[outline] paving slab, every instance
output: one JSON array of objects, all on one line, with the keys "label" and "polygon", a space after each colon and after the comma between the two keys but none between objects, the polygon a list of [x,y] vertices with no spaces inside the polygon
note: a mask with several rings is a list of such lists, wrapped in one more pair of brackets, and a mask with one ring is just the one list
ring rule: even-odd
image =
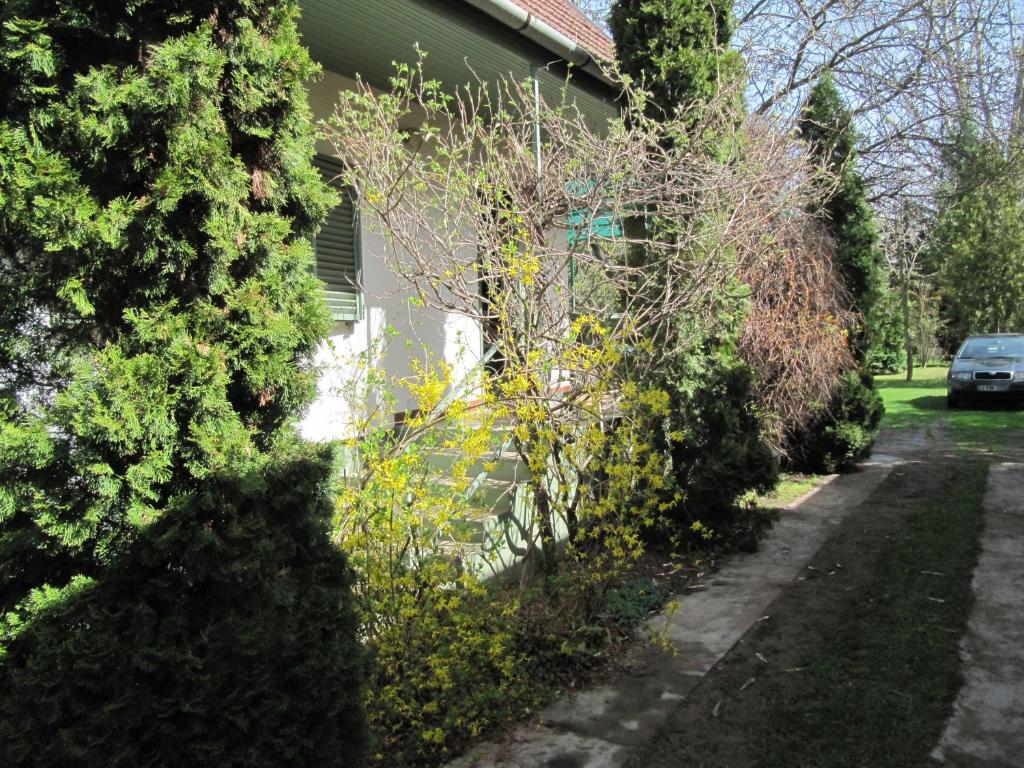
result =
[{"label": "paving slab", "polygon": [[646,633],[662,642],[634,644],[623,661],[627,673],[604,685],[564,697],[538,714],[535,722],[514,728],[504,739],[478,745],[466,755],[449,764],[449,768],[617,768],[625,764],[633,748],[647,741],[699,681],[737,642],[773,602],[784,586],[793,581],[847,514],[868,499],[899,460],[896,456],[877,456],[850,474],[835,477],[785,510],[755,553],[734,555],[698,589],[673,597],[674,607],[650,620]]},{"label": "paving slab", "polygon": [[1024,591],[1020,586],[1024,581],[1024,464],[1006,462],[991,465],[984,502],[985,525],[981,537],[981,552],[973,581],[975,600],[961,646],[964,682],[955,702],[952,715],[932,756],[946,765],[961,768],[1024,768]]},{"label": "paving slab", "polygon": [[568,731],[561,731],[537,725],[517,728],[505,741],[480,744],[469,754],[450,764],[462,768],[575,768],[586,765],[590,768],[618,768],[625,763],[627,748],[598,738],[587,737]]}]

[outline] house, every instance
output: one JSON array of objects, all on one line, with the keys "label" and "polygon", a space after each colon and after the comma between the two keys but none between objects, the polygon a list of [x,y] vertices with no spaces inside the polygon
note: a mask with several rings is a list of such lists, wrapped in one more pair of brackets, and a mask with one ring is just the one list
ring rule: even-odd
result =
[{"label": "house", "polygon": [[[416,45],[429,54],[424,64],[426,76],[456,86],[477,77],[490,82],[500,77],[537,78],[543,95],[560,99],[571,69],[569,93],[583,113],[597,122],[615,114],[614,91],[595,62],[612,58],[612,43],[602,30],[591,23],[569,0],[302,0],[300,30],[313,58],[323,66],[324,76],[310,87],[310,102],[316,118],[329,118],[340,91],[353,87],[357,76],[374,87],[385,88],[397,61],[416,62]],[[469,318],[410,305],[408,293],[383,263],[385,242],[361,216],[351,196],[343,194],[343,203],[333,211],[315,243],[318,276],[325,282],[325,298],[335,323],[317,361],[323,370],[318,397],[301,424],[306,438],[326,441],[351,436],[351,411],[339,392],[354,373],[349,361],[369,348],[388,326],[396,330],[399,343],[389,345],[380,364],[393,377],[411,374],[411,356],[428,354],[451,365],[456,382],[468,374],[485,354],[482,330]],[[318,161],[327,178],[335,176],[338,168],[326,145],[318,147]],[[395,416],[414,404],[398,399]]]}]

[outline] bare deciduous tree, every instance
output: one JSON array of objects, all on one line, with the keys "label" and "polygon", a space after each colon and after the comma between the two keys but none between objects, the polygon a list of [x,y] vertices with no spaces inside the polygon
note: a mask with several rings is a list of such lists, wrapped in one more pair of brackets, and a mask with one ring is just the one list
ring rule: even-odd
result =
[{"label": "bare deciduous tree", "polygon": [[574,4],[592,21],[597,25],[603,28],[607,29],[607,21],[610,4],[610,0],[573,0]]},{"label": "bare deciduous tree", "polygon": [[[511,446],[533,470],[530,487],[537,524],[536,536],[544,563],[557,526],[577,533],[585,482],[609,448],[608,425],[618,432],[640,410],[655,415],[666,406],[656,393],[644,394],[651,372],[669,356],[686,354],[716,323],[723,293],[754,273],[762,284],[774,281],[773,268],[760,263],[766,235],[809,205],[822,186],[800,143],[768,118],[753,117],[734,130],[727,97],[702,109],[704,123],[695,129],[685,110],[663,121],[648,120],[625,84],[626,114],[596,130],[570,103],[548,104],[536,95],[528,82],[505,81],[445,92],[438,83],[425,82],[416,68],[402,67],[390,93],[378,94],[365,85],[343,95],[329,134],[345,167],[344,178],[357,192],[365,220],[379,229],[391,247],[380,256],[422,305],[476,320],[501,363],[489,386],[488,403],[510,421]],[[806,295],[828,284],[828,259],[815,263],[809,238],[798,262],[786,262]],[[615,463],[644,469],[645,482],[658,482],[636,436],[616,445]],[[832,345],[832,376],[822,376],[825,367],[788,370],[788,382],[813,374],[816,387],[828,389],[844,359],[843,344]],[[627,256],[639,247],[645,255],[639,263]],[[787,390],[781,386],[772,405],[780,403]],[[807,394],[794,385],[793,397]],[[610,481],[621,482],[608,467]]]},{"label": "bare deciduous tree", "polygon": [[[922,260],[929,242],[925,228],[926,216],[920,208],[905,203],[897,209],[895,215],[883,220],[881,243],[889,267],[891,280],[899,295],[905,359],[906,381],[912,380],[914,365],[914,350],[922,341],[920,333],[915,333],[915,313],[919,319],[923,313],[926,300],[921,294],[926,287],[922,270]],[[919,302],[918,313],[912,312],[914,301]]]},{"label": "bare deciduous tree", "polygon": [[1012,118],[1017,77],[1018,13],[1011,0],[762,0],[742,0],[737,5],[736,43],[746,58],[750,75],[751,107],[756,112],[795,118],[808,90],[826,68],[831,70],[853,113],[862,136],[863,169],[874,190],[876,200],[887,201],[911,195],[928,199],[945,128],[964,114],[975,114],[989,135],[1005,142]]},{"label": "bare deciduous tree", "polygon": [[[764,118],[748,120],[733,143],[733,157],[713,154],[696,139],[685,143],[665,140],[684,131],[679,120],[651,121],[636,110],[598,132],[571,106],[536,103],[529,84],[509,81],[448,96],[410,70],[397,92],[379,97],[365,86],[345,98],[332,123],[331,137],[364,209],[394,247],[382,255],[424,304],[475,319],[486,328],[500,327],[493,339],[503,357],[526,361],[530,350],[564,342],[569,314],[598,316],[624,344],[641,344],[649,329],[684,316],[698,321],[714,311],[716,292],[736,276],[739,266],[734,254],[756,252],[766,226],[782,212],[806,206],[817,189],[810,181],[816,176],[798,142]],[[708,123],[689,135],[720,135],[724,112],[708,109]],[[626,236],[617,222],[624,215],[642,220],[640,236]],[[620,256],[633,245],[645,249],[645,263],[636,266]],[[654,366],[674,349],[657,349],[644,356],[642,366]],[[599,277],[585,284],[567,282],[570,271]],[[535,131],[544,136],[538,162]]]},{"label": "bare deciduous tree", "polygon": [[[831,70],[863,136],[861,169],[872,187],[875,202],[884,204],[910,196],[929,202],[947,126],[967,113],[975,117],[988,137],[1005,143],[1014,129],[1020,131],[1024,52],[1019,30],[1021,6],[1013,0],[738,0],[735,5],[736,31],[732,41],[745,57],[748,73],[748,104],[755,114],[773,114],[786,121],[794,121],[809,90],[826,68]],[[593,17],[601,18],[612,4],[607,0],[578,0]]]}]

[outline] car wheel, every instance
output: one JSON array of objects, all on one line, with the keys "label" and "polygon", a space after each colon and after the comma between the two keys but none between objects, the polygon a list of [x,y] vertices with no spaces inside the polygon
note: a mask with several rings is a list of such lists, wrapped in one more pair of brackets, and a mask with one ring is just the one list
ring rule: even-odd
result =
[{"label": "car wheel", "polygon": [[947,408],[952,409],[957,408],[959,404],[959,400],[955,396],[949,395],[947,397]]}]

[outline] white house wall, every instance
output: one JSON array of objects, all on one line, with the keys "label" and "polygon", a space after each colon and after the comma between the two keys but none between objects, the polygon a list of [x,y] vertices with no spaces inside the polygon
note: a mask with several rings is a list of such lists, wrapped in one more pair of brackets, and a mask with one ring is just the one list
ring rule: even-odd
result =
[{"label": "white house wall", "polygon": [[[412,293],[386,265],[385,259],[395,255],[365,215],[361,219],[362,286],[364,297],[364,314],[358,322],[335,322],[327,340],[317,352],[316,361],[321,370],[318,396],[303,418],[300,429],[307,439],[322,441],[351,437],[356,414],[344,394],[357,371],[353,361],[370,350],[389,326],[398,331],[387,345],[379,364],[392,378],[411,376],[413,359],[438,361],[445,360],[451,367],[454,382],[463,379],[479,361],[482,348],[482,336],[478,324],[471,319],[457,314],[411,305]],[[354,88],[354,80],[326,70],[322,79],[309,85],[310,104],[316,119],[326,119],[332,114],[340,91]],[[395,412],[410,409],[416,406],[400,387],[394,393],[397,402],[379,415],[383,421],[390,422]],[[333,152],[328,144],[319,142],[317,150],[328,155]]]}]

